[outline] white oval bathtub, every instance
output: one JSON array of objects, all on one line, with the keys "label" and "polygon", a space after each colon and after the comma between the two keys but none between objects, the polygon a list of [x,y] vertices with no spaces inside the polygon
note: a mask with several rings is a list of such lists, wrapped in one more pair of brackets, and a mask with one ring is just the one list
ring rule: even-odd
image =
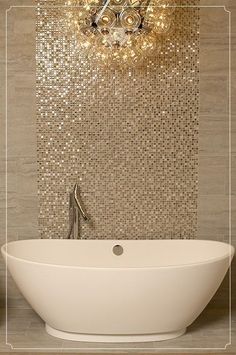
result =
[{"label": "white oval bathtub", "polygon": [[[235,249],[227,244],[219,242],[198,240],[47,240],[39,239],[10,242],[2,247],[3,256],[7,259],[8,268],[19,289],[32,307],[46,323],[46,329],[49,334],[65,339],[85,341],[120,342],[153,341],[169,339],[182,335],[188,327],[204,309],[220,285],[227,271]],[[117,256],[113,251],[114,245],[122,245],[123,253]]]}]

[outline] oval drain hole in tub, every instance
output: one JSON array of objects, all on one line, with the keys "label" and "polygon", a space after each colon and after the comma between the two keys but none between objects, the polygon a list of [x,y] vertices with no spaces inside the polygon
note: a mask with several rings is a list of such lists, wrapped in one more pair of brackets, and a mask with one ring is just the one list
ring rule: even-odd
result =
[{"label": "oval drain hole in tub", "polygon": [[115,245],[112,250],[113,250],[113,253],[117,256],[119,256],[123,254],[123,247],[120,245]]}]

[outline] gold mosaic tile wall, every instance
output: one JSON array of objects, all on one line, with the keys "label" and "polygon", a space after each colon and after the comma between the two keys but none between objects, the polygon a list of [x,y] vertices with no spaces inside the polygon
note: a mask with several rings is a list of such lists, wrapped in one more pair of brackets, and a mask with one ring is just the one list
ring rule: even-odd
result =
[{"label": "gold mosaic tile wall", "polygon": [[44,238],[65,238],[68,230],[68,196],[76,181],[80,186],[82,198],[90,217],[89,222],[81,221],[81,238],[192,238],[196,237],[198,140],[199,83],[199,17],[198,0],[178,1],[179,6],[175,13],[175,30],[163,40],[163,49],[161,53],[153,56],[140,67],[121,70],[101,69],[91,64],[76,49],[76,43],[66,33],[63,24],[66,9],[59,7],[64,4],[63,0],[57,1],[40,0],[37,15],[37,95],[38,163],[39,217],[40,235]]}]

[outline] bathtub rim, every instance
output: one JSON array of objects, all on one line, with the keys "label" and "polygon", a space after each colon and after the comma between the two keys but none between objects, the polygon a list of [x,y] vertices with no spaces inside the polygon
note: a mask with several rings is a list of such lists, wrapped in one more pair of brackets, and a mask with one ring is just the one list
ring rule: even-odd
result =
[{"label": "bathtub rim", "polygon": [[[228,252],[222,256],[213,258],[211,260],[207,260],[199,262],[188,263],[184,263],[172,265],[160,266],[119,266],[115,267],[111,266],[104,267],[94,266],[88,266],[70,265],[33,261],[11,255],[7,251],[7,247],[9,244],[30,241],[53,240],[68,240],[66,239],[42,239],[38,238],[36,239],[24,239],[20,240],[12,241],[5,243],[1,246],[1,252],[4,258],[11,259],[30,264],[52,267],[61,268],[77,269],[86,270],[118,270],[147,270],[166,269],[181,268],[197,266],[201,265],[205,265],[217,262],[225,259],[229,260],[229,268],[235,252],[235,247],[229,243],[219,241],[199,239],[174,239],[174,241],[195,241],[206,242],[219,243],[228,246]],[[128,241],[137,242],[137,240],[127,239],[101,239],[101,241],[108,241],[116,244],[119,243]],[[78,239],[79,242],[87,242],[96,240],[100,239]],[[145,241],[154,241],[156,240],[150,239],[139,239]],[[173,239],[164,239],[169,241]],[[157,242],[160,239],[156,239]]]}]

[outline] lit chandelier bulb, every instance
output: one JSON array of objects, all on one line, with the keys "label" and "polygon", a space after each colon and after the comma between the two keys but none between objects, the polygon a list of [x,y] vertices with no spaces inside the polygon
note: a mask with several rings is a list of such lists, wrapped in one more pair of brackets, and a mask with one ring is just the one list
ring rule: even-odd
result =
[{"label": "lit chandelier bulb", "polygon": [[98,7],[102,6],[102,0],[85,0],[85,2],[83,6],[83,7],[88,15],[88,13],[91,15],[95,15],[97,11]]},{"label": "lit chandelier bulb", "polygon": [[161,11],[167,15],[171,15],[175,10],[176,5],[174,0],[157,0],[156,6],[158,7],[160,11]]},{"label": "lit chandelier bulb", "polygon": [[116,21],[116,17],[114,12],[108,8],[104,11],[104,12],[100,14],[98,12],[97,19],[97,26],[101,28],[102,29],[108,29],[112,27],[115,23]]},{"label": "lit chandelier bulb", "polygon": [[110,58],[113,66],[115,66],[115,67],[120,65],[120,53],[119,49],[112,48],[114,49],[111,50],[111,54]]},{"label": "lit chandelier bulb", "polygon": [[144,17],[143,25],[147,27],[152,27],[154,22],[155,22],[155,18],[160,15],[160,13],[159,9],[154,6],[152,1],[149,6],[147,8],[143,15]]},{"label": "lit chandelier bulb", "polygon": [[172,22],[170,17],[163,14],[160,15],[160,16],[156,18],[154,24],[153,22],[154,27],[154,31],[159,34],[162,34],[166,33],[170,30],[171,24]]},{"label": "lit chandelier bulb", "polygon": [[128,0],[128,5],[131,7],[140,7],[142,3],[142,0]]},{"label": "lit chandelier bulb", "polygon": [[120,16],[120,21],[121,25],[125,30],[130,31],[134,31],[140,26],[141,22],[141,17],[138,12],[134,9],[127,9],[123,11]]},{"label": "lit chandelier bulb", "polygon": [[99,64],[99,66],[105,67],[106,66],[110,63],[111,59],[111,55],[109,49],[105,48],[99,48],[95,51],[91,51],[91,59],[93,60]]},{"label": "lit chandelier bulb", "polygon": [[157,48],[157,41],[156,37],[152,34],[148,34],[150,35],[143,36],[142,40],[140,42],[139,47],[141,51],[141,52],[145,52],[148,55],[152,52]]},{"label": "lit chandelier bulb", "polygon": [[101,36],[97,37],[95,43],[98,49],[108,47],[110,47],[110,44],[106,35],[105,36]]},{"label": "lit chandelier bulb", "polygon": [[127,49],[126,53],[127,57],[126,60],[127,64],[132,65],[136,65],[140,63],[142,59],[142,55],[141,57],[139,50],[138,52],[138,48],[134,47],[131,47]]},{"label": "lit chandelier bulb", "polygon": [[110,0],[109,4],[109,8],[113,10],[114,12],[118,13],[122,11],[123,10],[126,3],[126,0]]}]

